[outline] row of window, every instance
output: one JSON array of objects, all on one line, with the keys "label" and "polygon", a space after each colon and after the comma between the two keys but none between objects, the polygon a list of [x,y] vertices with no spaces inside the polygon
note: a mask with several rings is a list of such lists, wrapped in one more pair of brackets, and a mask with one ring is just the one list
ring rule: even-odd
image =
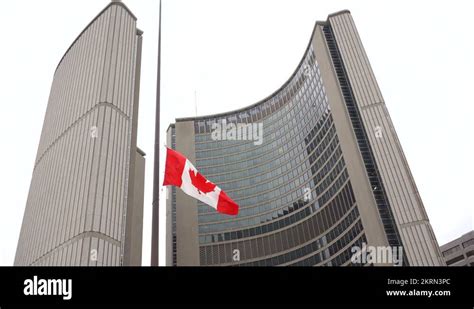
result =
[{"label": "row of window", "polygon": [[[242,180],[238,180],[230,183],[221,183],[209,177],[210,180],[218,184],[224,190],[228,193],[237,201],[245,205],[245,200],[253,196],[266,200],[271,197],[271,192],[275,192],[280,191],[281,194],[285,194],[294,189],[307,182],[310,175],[306,173],[309,167],[307,160],[304,164],[296,166],[296,163],[290,161],[287,165],[281,166],[275,169],[270,173],[260,175],[255,178],[247,178]],[[320,181],[326,176],[323,174],[329,172],[342,154],[340,149],[337,144],[331,144],[321,158],[310,168],[313,173],[318,172]],[[273,191],[265,192],[271,189]],[[336,151],[332,150],[337,147]],[[284,183],[286,186],[281,187]],[[268,194],[268,198],[265,196]],[[247,197],[244,199],[240,198]]]},{"label": "row of window", "polygon": [[[278,198],[278,191],[276,194],[270,193],[266,193],[262,195],[266,203],[261,205],[255,204],[248,204],[239,199],[240,211],[237,218],[241,218],[255,215],[269,210],[273,208],[277,209],[286,204],[283,200]],[[324,179],[314,180],[314,184],[310,182],[307,183],[307,187],[300,188],[300,196],[306,196],[307,199],[312,199],[313,196],[317,196],[325,190],[333,180],[331,177],[332,180],[324,183],[320,183]],[[206,223],[228,219],[227,217],[219,214],[214,211],[210,211],[208,206],[198,202],[198,211],[200,215],[199,223]],[[338,175],[340,171],[345,167],[344,162],[341,156],[337,157],[333,157],[328,161],[315,178],[319,178],[323,177],[322,173],[331,171],[331,174]],[[287,197],[289,193],[282,190],[287,187],[281,187],[280,190],[281,197]],[[266,216],[260,216],[260,222],[269,220],[272,216],[268,215]],[[305,180],[309,179],[307,172],[304,172]],[[289,183],[290,179],[283,177],[285,183]],[[273,218],[277,217],[276,210],[273,214]],[[271,183],[275,186],[279,185],[276,183]],[[299,186],[302,183],[296,182]],[[294,203],[296,199],[295,199],[290,202]],[[308,187],[310,191],[305,191]],[[294,178],[290,181],[294,182]],[[282,211],[286,211],[284,207]],[[258,220],[254,222],[257,224]],[[336,162],[338,162],[336,167]]]},{"label": "row of window", "polygon": [[[269,200],[278,195],[276,190],[279,190],[281,195],[288,195],[287,191],[300,186],[305,181],[309,179],[308,174],[297,169],[293,169],[287,174],[280,177],[278,173],[282,172],[282,168],[280,167],[272,171],[272,174],[264,174],[252,180],[252,178],[235,182],[222,184],[216,181],[222,189],[230,193],[234,199],[243,207],[250,205],[255,205],[255,202]],[[317,164],[312,167],[313,172],[315,170],[318,164],[325,164],[323,172],[329,171],[337,161],[334,157],[338,158],[342,155],[339,148],[337,152],[333,153],[333,160],[325,161],[335,146],[330,146]],[[271,177],[279,176],[272,181],[265,184],[256,185],[253,181],[260,181],[260,177],[271,178]],[[274,188],[273,192],[267,192],[252,198],[250,196],[269,189]],[[248,188],[236,189],[235,188],[241,188],[244,182],[248,182],[247,184]],[[278,188],[278,186],[283,184],[284,182],[290,185]],[[200,213],[205,213],[207,208],[201,208]],[[295,177],[302,174],[301,178],[292,179],[291,176]],[[245,199],[240,199],[240,196],[245,196]],[[322,173],[318,175],[322,177]]]},{"label": "row of window", "polygon": [[[309,181],[311,176],[310,176],[309,171],[305,171],[300,168],[291,171],[287,174],[283,175],[264,185],[257,185],[249,187],[246,189],[232,189],[224,184],[216,183],[231,196],[243,208],[250,206],[255,207],[264,202],[270,202],[280,204],[287,202],[291,202],[300,198],[303,193],[301,190],[308,188],[314,190],[314,185],[312,181]],[[200,215],[209,212],[208,208],[204,208],[199,211]],[[273,188],[270,192],[263,189],[269,190]],[[335,155],[340,155],[337,151]],[[298,178],[297,175],[301,175]]]},{"label": "row of window", "polygon": [[[199,237],[200,244],[204,244],[214,242],[230,241],[239,239],[249,237],[257,236],[261,234],[270,233],[276,230],[281,229],[294,223],[298,222],[307,217],[311,214],[317,210],[313,204],[300,211],[295,213],[282,219],[272,222],[272,223],[260,225],[252,228],[217,234],[202,236]],[[294,203],[290,210],[285,209],[281,215],[284,216],[297,210],[307,204],[307,202],[300,201],[300,203]]]},{"label": "row of window", "polygon": [[[199,238],[200,244],[215,242],[229,241],[249,237],[251,237],[281,229],[294,223],[300,221],[309,216],[317,210],[315,204],[312,204],[307,207],[303,208],[307,203],[301,201],[295,204],[292,212],[302,208],[301,211],[277,221],[264,225],[248,229],[210,235],[201,235]],[[329,204],[324,207],[310,219],[311,224],[315,224],[313,237],[325,232],[329,229],[348,212],[351,207],[356,203],[350,186],[346,186]],[[342,232],[339,228],[333,230],[338,234]],[[289,213],[284,212],[281,216],[285,216]],[[357,209],[354,214],[358,216]]]},{"label": "row of window", "polygon": [[[302,153],[298,154],[295,150],[283,158],[281,157],[269,162],[265,168],[266,168],[273,173],[266,173],[252,177],[248,177],[250,171],[248,170],[244,174],[247,178],[226,182],[221,182],[227,178],[227,176],[232,179],[238,178],[237,173],[228,174],[217,176],[208,176],[209,179],[218,184],[225,190],[229,190],[229,192],[238,188],[238,190],[245,190],[245,195],[249,194],[247,190],[252,188],[244,188],[247,187],[255,187],[258,183],[262,185],[266,183],[260,183],[263,180],[268,180],[276,177],[281,178],[280,174],[287,166],[291,172],[301,172],[302,169],[306,169],[308,165]],[[329,147],[326,146],[330,143],[326,141],[332,136],[327,136],[320,144],[319,159],[319,164],[313,165],[312,170],[320,169],[322,163],[326,161],[329,156],[336,147],[338,141],[335,135],[335,130],[332,135],[333,137],[332,141]],[[314,154],[311,154],[309,158],[310,164],[314,164]],[[203,173],[207,175],[207,169],[200,169]],[[268,189],[268,187],[262,187],[263,190],[257,190],[260,191],[264,191]],[[298,165],[304,163],[306,163],[304,167]],[[321,155],[322,151],[326,151],[322,157]],[[297,168],[301,169],[299,171],[295,170]],[[274,182],[271,187],[275,187]],[[302,163],[298,163],[299,160]],[[237,195],[233,197],[237,198]]]},{"label": "row of window", "polygon": [[[202,234],[212,233],[249,226],[261,223],[261,219],[271,219],[275,216],[278,216],[278,210],[274,209],[272,213],[259,217],[246,218],[240,219],[242,215],[230,221],[225,221],[223,222],[217,221],[217,223],[203,223],[199,220],[199,233]],[[323,195],[318,198],[318,205],[323,205],[327,203],[340,189],[343,185],[350,186],[347,182],[348,177],[347,170],[345,170],[335,182],[330,189],[326,191]],[[262,213],[268,210],[271,210],[274,206],[271,204],[265,204],[258,207],[258,213]],[[303,198],[299,196],[293,196],[295,202]],[[284,212],[284,209],[288,209],[293,204],[288,204],[285,208],[280,210]]]},{"label": "row of window", "polygon": [[[275,266],[287,263],[309,255],[315,252],[316,253],[305,259],[289,265],[298,266],[310,266],[318,264],[325,260],[330,258],[332,255],[340,250],[357,236],[362,230],[362,225],[360,219],[346,234],[337,241],[328,247],[321,250],[322,247],[320,242],[316,240],[295,250],[273,257],[246,263],[239,263],[238,266]],[[352,214],[339,224],[345,226],[344,231],[352,222],[353,217]],[[330,239],[326,234],[324,237],[325,239],[324,243],[329,244],[335,239]]]},{"label": "row of window", "polygon": [[[196,163],[200,168],[221,167],[222,172],[228,171],[228,164],[244,164],[235,168],[231,167],[231,169],[237,169],[248,166],[250,164],[257,165],[264,162],[268,162],[271,157],[279,157],[294,149],[303,150],[304,148],[300,142],[305,136],[305,129],[296,127],[297,128],[293,128],[287,123],[282,125],[288,133],[286,136],[276,137],[272,139],[265,139],[262,146],[244,151],[245,152],[238,152],[238,146],[223,150],[219,157],[207,157],[204,159],[197,159]],[[219,169],[211,170],[211,174],[215,174],[219,173]],[[312,121],[308,120],[308,124],[305,124],[304,128],[308,127]],[[301,118],[301,121],[312,115],[310,114]],[[212,153],[215,155],[218,153]]]},{"label": "row of window", "polygon": [[345,214],[331,223],[332,227],[328,234],[329,227],[322,227],[321,217],[314,216],[298,224],[273,234],[268,234],[262,237],[247,239],[235,242],[230,242],[200,246],[200,257],[201,265],[211,265],[229,263],[233,261],[232,256],[236,249],[240,252],[240,261],[246,261],[280,253],[310,242],[315,244],[318,248],[324,248],[331,241],[336,239],[341,235],[345,234],[352,223],[357,221],[359,216],[355,205],[353,208],[348,210]]},{"label": "row of window", "polygon": [[463,247],[466,248],[469,246],[474,246],[474,238],[471,239],[462,243]]},{"label": "row of window", "polygon": [[456,245],[456,246],[449,249],[443,252],[443,256],[445,257],[459,251],[461,251],[461,247],[458,245]]}]

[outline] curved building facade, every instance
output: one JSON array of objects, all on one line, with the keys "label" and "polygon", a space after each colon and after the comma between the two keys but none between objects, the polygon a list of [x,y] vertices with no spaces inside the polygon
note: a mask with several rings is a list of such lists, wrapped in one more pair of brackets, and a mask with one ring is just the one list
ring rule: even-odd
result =
[{"label": "curved building facade", "polygon": [[36,158],[14,265],[61,265],[71,266],[141,265],[141,232],[143,205],[144,155],[136,146],[142,32],[136,28],[136,18],[124,4],[115,1],[106,7],[84,30],[73,43],[61,60],[55,72]]},{"label": "curved building facade", "polygon": [[[240,205],[240,213],[235,217],[221,215],[209,207],[187,196],[178,189],[169,188],[167,204],[167,265],[306,266],[339,266],[355,264],[394,265],[394,262],[354,263],[351,259],[355,247],[372,246],[403,249],[399,261],[405,265],[443,265],[438,246],[406,162],[349,11],[344,11],[329,16],[327,22],[317,22],[303,59],[289,80],[276,92],[254,105],[232,112],[201,117],[179,119],[169,127],[167,144],[187,156],[202,174],[221,188]],[[250,130],[261,128],[261,136],[251,135]],[[223,127],[227,129],[216,134],[216,129]],[[237,134],[230,133],[235,127]]]}]

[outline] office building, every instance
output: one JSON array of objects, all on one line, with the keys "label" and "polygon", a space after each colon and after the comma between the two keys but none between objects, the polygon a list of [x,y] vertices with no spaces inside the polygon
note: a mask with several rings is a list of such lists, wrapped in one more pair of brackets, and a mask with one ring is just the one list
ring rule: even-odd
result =
[{"label": "office building", "polygon": [[456,239],[447,243],[447,244],[441,246],[441,251],[444,258],[447,266],[474,266],[474,230]]},{"label": "office building", "polygon": [[[222,215],[173,187],[168,189],[167,210],[167,265],[310,266],[350,266],[353,247],[366,245],[380,247],[403,248],[403,265],[445,265],[440,250],[369,62],[349,10],[329,15],[326,22],[317,22],[301,62],[286,83],[268,97],[250,106],[226,113],[199,117],[177,119],[167,130],[167,145],[183,153],[207,179],[215,183],[240,205],[240,213],[235,217]],[[379,265],[393,265],[393,263],[365,263]]]},{"label": "office building", "polygon": [[142,32],[136,28],[136,18],[123,3],[115,1],[109,4],[82,32],[67,50],[55,71],[35,162],[14,264],[34,266],[104,266],[141,265],[145,154],[136,146],[141,58]]}]

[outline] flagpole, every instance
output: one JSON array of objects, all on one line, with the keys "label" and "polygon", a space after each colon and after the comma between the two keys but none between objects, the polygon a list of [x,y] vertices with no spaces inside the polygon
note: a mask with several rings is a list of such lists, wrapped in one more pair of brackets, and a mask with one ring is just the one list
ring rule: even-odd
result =
[{"label": "flagpole", "polygon": [[159,169],[160,135],[160,101],[161,79],[161,9],[161,0],[160,0],[159,7],[159,19],[158,42],[157,80],[156,103],[155,130],[154,160],[153,200],[152,198],[152,232],[151,239],[152,237],[151,252],[151,266],[159,266],[159,199],[160,185],[159,181],[160,175]]}]

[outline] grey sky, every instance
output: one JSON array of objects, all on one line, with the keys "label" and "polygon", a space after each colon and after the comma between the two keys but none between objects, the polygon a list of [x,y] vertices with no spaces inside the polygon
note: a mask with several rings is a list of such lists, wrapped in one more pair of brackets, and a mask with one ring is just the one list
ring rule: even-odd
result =
[{"label": "grey sky", "polygon": [[[316,20],[325,20],[328,14],[344,9],[351,11],[363,42],[439,243],[443,244],[473,229],[472,175],[474,171],[472,160],[474,156],[472,84],[474,46],[471,16],[472,2],[459,0],[447,1],[280,0],[163,0],[162,55],[162,114],[161,121],[162,141],[168,124],[176,118],[196,115],[195,95],[197,91],[197,114],[202,115],[228,111],[249,105],[267,96],[281,86],[294,71],[303,54]],[[12,265],[53,75],[57,64],[71,43],[96,14],[108,4],[109,0],[44,0],[4,1],[0,13],[0,36],[2,40],[0,52],[0,96],[1,110],[0,135],[2,143],[0,154],[0,265]],[[158,9],[157,0],[129,0],[124,2],[138,18],[138,27],[144,31],[138,146],[147,153],[143,263],[149,266],[154,127]],[[164,205],[161,209],[161,245],[160,264],[164,265]]]}]

